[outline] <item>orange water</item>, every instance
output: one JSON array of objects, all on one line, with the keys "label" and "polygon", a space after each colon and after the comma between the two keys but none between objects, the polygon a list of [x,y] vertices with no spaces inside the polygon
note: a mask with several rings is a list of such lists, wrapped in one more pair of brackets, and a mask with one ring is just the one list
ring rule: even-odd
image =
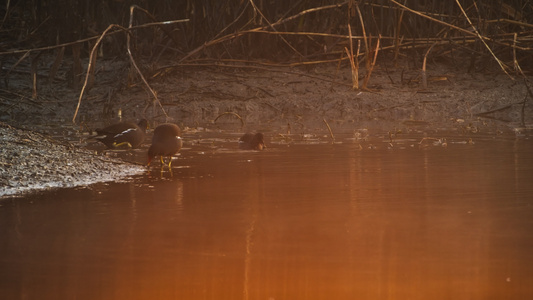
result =
[{"label": "orange water", "polygon": [[93,185],[85,188],[59,190],[0,201],[0,299],[434,299],[530,299],[533,294],[533,142],[526,140],[479,140],[473,145],[449,142],[447,148],[437,146],[421,149],[409,145],[387,149],[386,142],[375,149],[347,140],[340,144],[270,144],[266,151],[233,151],[230,146],[212,150],[189,147],[173,165],[173,173],[155,168],[129,182]]}]

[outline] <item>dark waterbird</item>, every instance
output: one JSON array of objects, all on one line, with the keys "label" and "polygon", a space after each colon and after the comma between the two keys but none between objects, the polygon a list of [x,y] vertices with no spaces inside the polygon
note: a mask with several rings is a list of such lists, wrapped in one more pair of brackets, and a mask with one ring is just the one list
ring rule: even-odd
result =
[{"label": "dark waterbird", "polygon": [[261,133],[255,133],[257,134],[250,133],[246,133],[240,138],[239,143],[239,148],[245,150],[262,150],[267,147],[266,146],[264,142],[264,135]]},{"label": "dark waterbird", "polygon": [[152,140],[152,144],[148,151],[148,164],[149,166],[152,160],[155,156],[160,156],[161,163],[165,165],[163,157],[167,156],[170,158],[168,163],[168,167],[171,167],[172,160],[172,156],[178,152],[179,152],[182,146],[181,132],[179,127],[177,125],[169,123],[165,123],[156,127],[154,133]]},{"label": "dark waterbird", "polygon": [[129,148],[136,148],[141,145],[145,138],[145,132],[148,126],[148,121],[145,119],[141,119],[137,124],[130,122],[122,122],[111,125],[102,129],[96,129],[97,135],[94,139],[98,140],[107,146],[108,148],[113,149],[125,146]]}]

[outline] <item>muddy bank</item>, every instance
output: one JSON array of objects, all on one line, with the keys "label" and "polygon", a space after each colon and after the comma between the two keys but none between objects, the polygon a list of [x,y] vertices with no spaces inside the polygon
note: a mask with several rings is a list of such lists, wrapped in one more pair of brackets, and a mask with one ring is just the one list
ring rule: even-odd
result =
[{"label": "muddy bank", "polygon": [[[323,121],[328,121],[334,132],[348,132],[361,128],[389,131],[411,125],[426,125],[427,129],[457,129],[463,131],[485,132],[506,131],[533,123],[533,110],[530,103],[522,104],[530,98],[523,77],[511,78],[500,71],[471,73],[438,64],[428,67],[428,88],[421,88],[419,70],[406,67],[376,67],[369,82],[369,91],[352,90],[351,70],[345,66],[337,69],[335,65],[289,68],[257,66],[163,67],[151,71],[150,86],[157,93],[160,103],[155,102],[145,85],[138,80],[132,80],[127,73],[127,61],[99,61],[95,86],[83,98],[76,118],[77,130],[85,131],[123,119],[134,120],[144,117],[154,124],[169,121],[191,128],[234,123],[233,130],[242,130],[240,120],[229,115],[219,118],[215,124],[214,120],[224,112],[231,112],[239,115],[247,128],[286,133],[288,125],[294,132],[327,131]],[[58,80],[40,85],[37,99],[31,99],[31,80],[22,74],[13,74],[10,79],[10,90],[2,90],[0,121],[31,129],[37,124],[46,126],[71,124],[78,100],[79,90],[69,87],[66,81]]]},{"label": "muddy bank", "polygon": [[[319,133],[323,135],[354,133],[364,130],[369,134],[422,132],[432,136],[437,132],[453,132],[473,139],[477,135],[493,135],[528,136],[533,123],[533,112],[526,85],[527,80],[512,78],[500,72],[467,73],[441,65],[432,65],[428,68],[429,86],[423,89],[420,85],[420,72],[406,67],[394,68],[376,67],[370,81],[369,90],[359,91],[352,89],[350,68],[329,65],[293,68],[226,66],[163,68],[154,71],[150,81],[151,88],[156,91],[161,103],[154,102],[147,89],[140,81],[131,81],[126,72],[127,61],[98,61],[99,70],[95,85],[82,100],[75,124],[71,121],[78,101],[79,91],[69,86],[60,73],[58,80],[40,85],[37,99],[31,98],[31,79],[23,74],[11,74],[9,89],[0,91],[1,142],[0,159],[2,174],[0,178],[0,194],[7,195],[37,188],[74,186],[99,181],[112,180],[140,172],[143,168],[107,158],[86,150],[88,132],[121,119],[135,121],[143,117],[149,120],[151,127],[163,122],[174,122],[191,134],[221,130],[228,132],[260,131],[265,133],[267,140],[287,134],[300,135]],[[55,140],[44,135],[16,128],[25,128],[53,135]]]}]

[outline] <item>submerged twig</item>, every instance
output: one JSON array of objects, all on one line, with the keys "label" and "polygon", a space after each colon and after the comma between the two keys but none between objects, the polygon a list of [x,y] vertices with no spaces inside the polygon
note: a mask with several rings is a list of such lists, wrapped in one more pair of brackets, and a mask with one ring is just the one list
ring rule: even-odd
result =
[{"label": "submerged twig", "polygon": [[429,137],[425,137],[418,143],[419,147],[423,147],[425,146],[427,147],[424,142],[427,141],[434,141],[434,145],[436,146],[439,145],[443,147],[447,147],[447,143],[446,138],[439,138],[441,139]]}]

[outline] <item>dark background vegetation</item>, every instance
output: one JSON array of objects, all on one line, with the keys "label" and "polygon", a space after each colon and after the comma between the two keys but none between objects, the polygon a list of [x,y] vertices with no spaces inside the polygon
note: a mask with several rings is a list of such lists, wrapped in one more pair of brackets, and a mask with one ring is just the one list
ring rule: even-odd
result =
[{"label": "dark background vegetation", "polygon": [[[459,6],[458,2],[493,52],[512,71],[519,65],[524,69],[531,68],[531,57],[533,45],[533,2],[529,0],[490,1],[486,0],[435,1],[413,0],[336,1],[306,0],[295,1],[275,0],[137,0],[11,0],[0,8],[0,32],[2,59],[9,53],[20,57],[24,52],[11,53],[15,50],[29,50],[75,42],[90,37],[98,37],[111,23],[128,28],[131,6],[135,5],[147,11],[134,10],[132,26],[172,20],[189,19],[187,22],[141,28],[132,31],[132,48],[137,56],[152,61],[165,57],[175,59],[232,59],[265,60],[280,62],[305,62],[340,58],[348,45],[348,24],[352,25],[352,35],[361,42],[361,53],[365,52],[365,34],[368,45],[375,45],[377,37],[381,36],[380,47],[394,58],[408,58],[418,62],[431,45],[436,44],[430,57],[445,59],[451,63],[464,64],[463,58],[471,60],[472,65],[496,64],[492,55],[476,36],[438,22],[443,22],[475,33]],[[100,52],[104,57],[124,55],[126,46],[124,33],[107,35]],[[95,39],[80,43],[82,58],[88,56]],[[73,52],[71,43],[64,52],[68,56]],[[307,9],[328,8],[305,13]],[[420,14],[405,10],[402,5]],[[292,16],[298,16],[287,21]]]}]

